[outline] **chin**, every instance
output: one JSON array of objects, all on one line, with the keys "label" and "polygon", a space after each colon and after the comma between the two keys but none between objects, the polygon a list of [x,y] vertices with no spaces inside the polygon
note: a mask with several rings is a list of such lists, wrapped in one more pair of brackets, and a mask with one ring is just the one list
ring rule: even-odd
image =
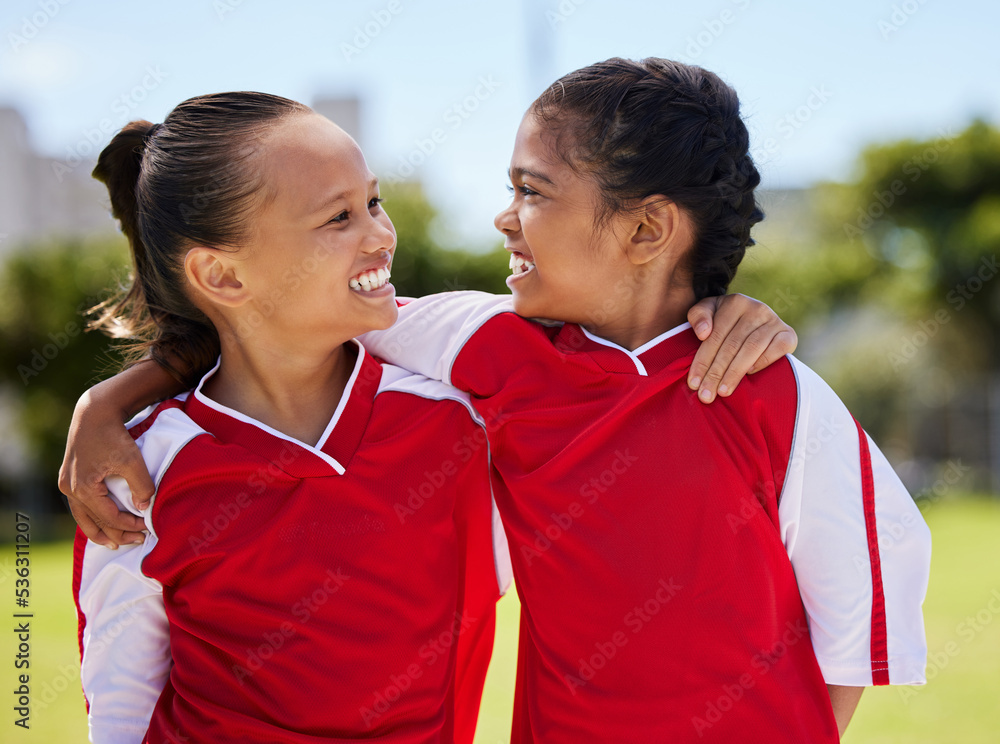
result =
[{"label": "chin", "polygon": [[516,290],[512,292],[512,302],[515,313],[522,317],[529,318],[536,317],[539,303],[530,301],[530,299],[526,298]]},{"label": "chin", "polygon": [[516,314],[524,318],[553,322],[560,322],[564,320],[563,316],[556,307],[551,306],[551,303],[542,302],[523,297],[515,291],[513,294],[513,308]]},{"label": "chin", "polygon": [[393,298],[391,306],[383,313],[379,313],[373,320],[373,325],[372,330],[384,330],[390,328],[396,321],[398,317],[398,308]]}]

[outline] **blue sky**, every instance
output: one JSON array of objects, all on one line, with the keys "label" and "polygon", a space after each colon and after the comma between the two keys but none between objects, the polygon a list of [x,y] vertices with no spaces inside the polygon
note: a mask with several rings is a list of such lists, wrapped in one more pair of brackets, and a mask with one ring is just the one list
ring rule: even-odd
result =
[{"label": "blue sky", "polygon": [[474,3],[455,0],[354,0],[350,1],[178,0],[168,3],[97,0],[5,0],[0,15],[0,104],[17,106],[27,119],[35,148],[62,157],[87,149],[87,140],[103,120],[119,126],[132,117],[160,121],[175,104],[195,94],[232,89],[265,90],[309,103],[320,95],[359,95],[363,104],[363,146],[371,166],[383,179],[399,172],[405,160],[423,161],[415,170],[442,213],[442,225],[455,243],[470,246],[493,240],[492,216],[506,202],[506,169],[515,130],[525,108],[545,85],[567,71],[610,56],[662,56],[697,63],[719,73],[739,91],[766,186],[804,185],[818,180],[850,178],[858,151],[869,142],[905,137],[926,137],[963,128],[975,115],[1000,124],[1000,4],[967,0],[846,0],[822,3],[785,0],[715,0],[700,3],[627,0],[547,0]]}]

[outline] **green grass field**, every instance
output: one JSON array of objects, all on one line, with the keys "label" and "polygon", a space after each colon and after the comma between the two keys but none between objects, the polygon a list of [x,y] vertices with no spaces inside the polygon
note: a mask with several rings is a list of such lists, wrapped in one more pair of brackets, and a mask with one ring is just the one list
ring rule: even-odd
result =
[{"label": "green grass field", "polygon": [[[934,505],[925,513],[934,535],[933,571],[925,611],[930,657],[928,667],[929,685],[921,688],[881,688],[867,691],[844,741],[850,744],[939,744],[948,740],[968,744],[996,744],[1000,727],[1000,615],[992,608],[1000,608],[1000,558],[997,547],[1000,536],[1000,501],[966,501]],[[7,619],[0,649],[0,712],[0,742],[32,742],[54,744],[86,741],[86,720],[79,679],[74,610],[70,589],[71,544],[64,542],[32,546],[31,686],[33,699],[29,731],[14,726],[14,706],[16,638],[13,633],[14,594],[13,547],[0,544],[0,604]],[[518,606],[512,595],[500,603],[497,642],[476,740],[478,744],[502,744],[508,737],[516,652]]]}]

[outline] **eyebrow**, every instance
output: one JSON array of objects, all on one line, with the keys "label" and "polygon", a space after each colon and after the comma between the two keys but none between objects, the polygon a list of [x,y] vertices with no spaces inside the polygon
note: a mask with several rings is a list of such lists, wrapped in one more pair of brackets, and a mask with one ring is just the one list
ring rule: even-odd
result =
[{"label": "eyebrow", "polygon": [[[346,199],[351,195],[352,191],[349,190],[340,192],[322,200],[316,207],[310,210],[310,214],[323,212],[328,210],[336,203],[341,200]],[[379,181],[377,177],[373,177],[368,184],[369,191],[378,186]]]},{"label": "eyebrow", "polygon": [[527,176],[537,179],[551,185],[555,185],[551,179],[544,175],[535,171],[519,167],[516,167],[508,169],[508,176],[512,181],[516,180],[521,181]]}]

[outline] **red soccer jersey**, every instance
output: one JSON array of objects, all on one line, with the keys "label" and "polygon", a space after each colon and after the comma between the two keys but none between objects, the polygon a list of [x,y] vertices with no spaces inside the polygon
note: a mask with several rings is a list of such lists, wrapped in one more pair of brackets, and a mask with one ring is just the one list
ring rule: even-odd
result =
[{"label": "red soccer jersey", "polygon": [[[403,307],[396,327],[365,338],[378,355],[471,392],[490,434],[495,497],[510,540],[515,579],[523,604],[513,741],[552,744],[585,742],[836,742],[838,735],[825,684],[868,684],[922,681],[924,650],[920,606],[926,586],[927,532],[915,507],[887,464],[829,389],[805,367],[790,357],[743,381],[734,395],[706,407],[686,385],[686,375],[699,341],[685,325],[631,352],[588,334],[578,326],[547,327],[518,318],[504,299],[456,292],[417,300]],[[908,534],[880,557],[875,512],[884,528],[903,518]]]},{"label": "red soccer jersey", "polygon": [[[110,551],[79,538],[76,570],[83,650],[83,677],[94,742],[306,742],[375,740],[389,742],[471,742],[493,639],[494,607],[504,572],[503,534],[495,535],[485,441],[465,404],[452,389],[381,364],[361,351],[350,385],[319,444],[313,448],[213,402],[199,392],[161,405],[131,429],[158,485],[155,500],[145,516],[150,533],[145,545]],[[113,489],[124,507],[132,504],[117,482]],[[502,565],[494,565],[495,541]]]}]

